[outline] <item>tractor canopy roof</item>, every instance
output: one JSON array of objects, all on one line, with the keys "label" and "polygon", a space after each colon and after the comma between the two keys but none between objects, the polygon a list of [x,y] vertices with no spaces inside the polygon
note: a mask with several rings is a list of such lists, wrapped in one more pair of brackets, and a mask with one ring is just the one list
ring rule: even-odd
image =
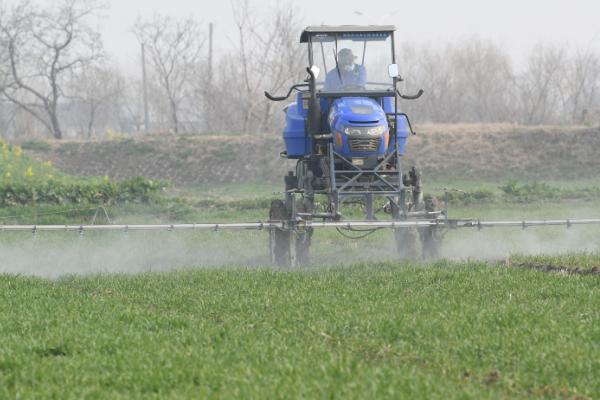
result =
[{"label": "tractor canopy roof", "polygon": [[301,43],[307,43],[310,36],[319,36],[321,35],[326,36],[339,34],[344,35],[353,34],[361,36],[361,39],[367,39],[372,35],[373,39],[382,36],[386,37],[397,29],[392,25],[371,25],[363,26],[353,25],[331,26],[322,25],[320,26],[309,26],[302,32],[300,40]]}]

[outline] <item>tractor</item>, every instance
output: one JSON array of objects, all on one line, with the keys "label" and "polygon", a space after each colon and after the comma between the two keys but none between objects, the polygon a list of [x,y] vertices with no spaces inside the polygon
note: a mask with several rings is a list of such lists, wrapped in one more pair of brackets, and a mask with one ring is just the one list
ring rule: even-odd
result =
[{"label": "tractor", "polygon": [[[295,92],[295,101],[284,108],[286,121],[283,136],[285,150],[280,155],[289,160],[295,160],[295,170],[290,171],[284,176],[285,188],[283,199],[272,201],[269,214],[270,222],[279,227],[270,229],[270,249],[272,263],[293,266],[308,263],[314,221],[332,222],[344,221],[344,205],[360,203],[364,212],[364,221],[376,221],[376,211],[384,209],[392,221],[426,220],[430,221],[444,220],[444,212],[437,209],[435,198],[424,198],[420,171],[415,166],[403,171],[401,162],[408,136],[415,134],[407,115],[399,110],[399,99],[416,100],[423,94],[423,89],[414,95],[401,94],[397,86],[402,80],[396,60],[394,26],[309,26],[301,33],[300,42],[308,46],[307,79],[292,86],[285,96],[264,95],[271,101],[286,101]],[[429,224],[411,229],[392,229],[400,258],[435,257],[439,254],[442,235],[437,224]],[[419,253],[417,242],[422,246]]]},{"label": "tractor", "polygon": [[[398,90],[398,83],[402,81],[395,57],[394,26],[317,26],[305,28],[299,40],[308,46],[307,78],[303,82],[293,85],[285,96],[274,96],[265,91],[265,96],[272,101],[285,101],[295,92],[295,101],[284,108],[286,119],[282,137],[286,148],[280,155],[296,167],[284,176],[285,189],[282,198],[271,202],[268,222],[251,222],[115,225],[41,225],[2,225],[3,232],[66,232],[111,231],[126,232],[133,231],[264,230],[269,232],[271,261],[277,266],[307,265],[314,229],[336,229],[345,236],[356,232],[352,238],[359,239],[379,229],[391,229],[400,259],[437,258],[440,254],[443,235],[448,231],[462,228],[481,229],[497,227],[526,229],[530,227],[553,226],[600,225],[600,218],[516,220],[449,219],[446,194],[444,209],[440,210],[436,198],[424,196],[420,171],[413,166],[404,170],[401,163],[408,137],[414,133],[408,116],[399,110],[399,100],[416,100],[423,95],[422,89],[414,95],[405,95]],[[352,205],[361,204],[359,212]]]}]

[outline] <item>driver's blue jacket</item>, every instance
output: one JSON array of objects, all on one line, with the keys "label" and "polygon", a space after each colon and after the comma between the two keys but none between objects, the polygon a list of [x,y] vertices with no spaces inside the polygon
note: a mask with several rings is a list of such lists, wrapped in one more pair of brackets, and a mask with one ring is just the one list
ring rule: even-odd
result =
[{"label": "driver's blue jacket", "polygon": [[356,64],[352,71],[348,72],[340,68],[334,68],[327,73],[324,84],[324,91],[340,91],[344,90],[344,86],[350,85],[359,86],[365,86],[367,81],[367,73],[364,66]]}]

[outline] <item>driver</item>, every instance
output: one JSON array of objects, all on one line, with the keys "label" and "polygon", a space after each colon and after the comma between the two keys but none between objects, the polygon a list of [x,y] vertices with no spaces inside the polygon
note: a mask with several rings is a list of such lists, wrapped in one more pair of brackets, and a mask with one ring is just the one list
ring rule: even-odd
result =
[{"label": "driver", "polygon": [[324,86],[324,90],[329,91],[341,91],[345,89],[349,86],[355,86],[364,87],[367,80],[367,73],[365,67],[362,65],[355,64],[356,57],[350,48],[343,48],[338,52],[337,59],[337,66],[326,74]]}]

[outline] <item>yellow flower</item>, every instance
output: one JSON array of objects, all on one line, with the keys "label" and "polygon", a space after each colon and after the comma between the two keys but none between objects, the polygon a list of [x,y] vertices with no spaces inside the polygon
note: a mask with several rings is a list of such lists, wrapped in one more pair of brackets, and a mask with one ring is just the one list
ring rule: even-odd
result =
[{"label": "yellow flower", "polygon": [[9,171],[8,170],[5,174],[6,179],[7,178],[10,178],[12,175],[13,174]]},{"label": "yellow flower", "polygon": [[103,178],[103,180],[105,184],[109,183],[110,179],[108,176],[109,175],[105,175]]},{"label": "yellow flower", "polygon": [[52,161],[49,160],[44,163],[47,167],[52,167],[53,165]]},{"label": "yellow flower", "polygon": [[14,156],[20,157],[22,155],[23,151],[21,147],[17,145],[17,146],[14,147],[13,152],[16,155]]},{"label": "yellow flower", "polygon": [[25,175],[26,177],[31,178],[33,175],[33,171],[31,166],[29,166],[26,170]]}]

